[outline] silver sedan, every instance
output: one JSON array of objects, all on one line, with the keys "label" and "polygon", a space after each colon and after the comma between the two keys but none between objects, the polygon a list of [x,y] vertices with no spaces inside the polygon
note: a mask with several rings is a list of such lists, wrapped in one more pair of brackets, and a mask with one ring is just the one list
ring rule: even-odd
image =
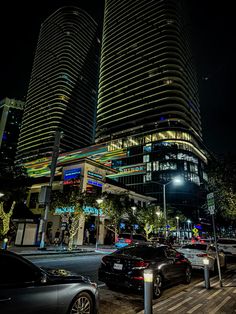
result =
[{"label": "silver sedan", "polygon": [[96,283],[92,283],[89,279],[79,275],[73,274],[67,270],[59,269],[52,270],[42,269],[38,267],[28,260],[17,254],[4,250],[0,250],[0,314],[9,314],[22,313],[27,314],[31,313],[38,314],[94,314],[98,312],[98,292]]}]

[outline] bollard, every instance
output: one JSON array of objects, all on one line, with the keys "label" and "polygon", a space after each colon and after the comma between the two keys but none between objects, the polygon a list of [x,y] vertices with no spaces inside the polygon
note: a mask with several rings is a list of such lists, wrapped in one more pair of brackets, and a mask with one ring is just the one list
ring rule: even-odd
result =
[{"label": "bollard", "polygon": [[8,239],[6,238],[4,238],[2,245],[2,249],[7,250],[7,245]]},{"label": "bollard", "polygon": [[153,313],[152,308],[153,290],[153,274],[152,270],[146,269],[144,271],[144,314],[151,314]]},{"label": "bollard", "polygon": [[206,289],[210,289],[210,283],[209,268],[209,260],[208,258],[204,258],[203,261],[204,267],[204,271],[205,287]]}]

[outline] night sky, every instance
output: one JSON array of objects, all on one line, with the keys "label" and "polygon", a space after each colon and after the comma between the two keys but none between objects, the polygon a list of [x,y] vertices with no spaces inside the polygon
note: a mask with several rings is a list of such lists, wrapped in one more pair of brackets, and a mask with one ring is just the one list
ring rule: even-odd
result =
[{"label": "night sky", "polygon": [[[236,133],[236,122],[232,111],[235,105],[235,98],[232,93],[236,88],[236,73],[234,45],[235,32],[233,3],[229,2],[223,7],[222,2],[210,0],[184,0],[188,3],[191,21],[192,42],[199,80],[200,99],[204,144],[216,154],[236,153],[236,142],[234,137]],[[1,17],[0,22],[1,53],[0,64],[0,99],[7,97],[19,99],[23,99],[26,95],[32,67],[34,55],[41,23],[61,5],[73,4],[84,9],[93,16],[96,21],[101,21],[103,14],[103,0],[30,0],[22,0],[15,3],[8,1],[1,1],[0,6]]]}]

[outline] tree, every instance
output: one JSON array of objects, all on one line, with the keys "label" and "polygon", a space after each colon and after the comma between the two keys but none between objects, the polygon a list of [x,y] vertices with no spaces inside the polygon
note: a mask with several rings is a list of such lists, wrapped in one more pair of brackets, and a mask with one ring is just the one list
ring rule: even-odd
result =
[{"label": "tree", "polygon": [[0,235],[5,236],[9,229],[10,223],[10,219],[14,213],[13,211],[17,208],[19,208],[19,204],[23,203],[26,198],[27,193],[31,184],[31,180],[28,176],[25,169],[19,166],[10,166],[12,167],[0,168],[0,192],[4,194],[1,198],[0,211],[0,220],[2,221],[0,229]]},{"label": "tree", "polygon": [[101,199],[102,197],[103,201],[100,205],[101,209],[103,210],[103,214],[109,218],[109,222],[106,226],[106,228],[114,233],[116,239],[119,232],[119,223],[121,222],[122,218],[127,218],[131,216],[131,203],[129,198],[129,194],[125,192],[117,194],[107,193],[109,192],[105,192],[101,194]]},{"label": "tree", "polygon": [[220,160],[216,160],[210,161],[208,169],[208,175],[209,179],[208,186],[209,192],[214,192],[215,201],[216,207],[216,216],[217,220],[223,222],[224,220],[226,224],[232,225],[236,226],[236,165],[236,161],[235,156],[224,156],[224,158]]},{"label": "tree", "polygon": [[[162,227],[163,229],[165,225],[165,223],[163,215],[155,205],[150,205],[147,207],[139,208],[138,213],[138,221],[139,223],[143,228],[145,232],[147,240],[148,238],[149,240],[149,235],[154,231],[157,233],[159,233]],[[156,213],[161,213],[159,214]]]},{"label": "tree", "polygon": [[2,225],[0,229],[0,238],[4,238],[7,234],[10,228],[10,219],[12,215],[15,204],[15,201],[13,201],[12,205],[9,212],[6,213],[4,210],[3,206],[3,202],[0,202],[0,218],[2,221]]},{"label": "tree", "polygon": [[53,210],[56,208],[63,208],[67,207],[72,209],[72,211],[61,214],[62,220],[67,221],[69,228],[69,235],[68,250],[71,250],[73,247],[73,240],[79,229],[80,221],[81,219],[85,219],[84,211],[83,210],[84,206],[89,205],[94,205],[95,201],[95,197],[90,195],[86,193],[82,193],[79,188],[79,186],[73,186],[70,190],[66,192],[62,192],[58,191],[52,193],[51,210]]}]

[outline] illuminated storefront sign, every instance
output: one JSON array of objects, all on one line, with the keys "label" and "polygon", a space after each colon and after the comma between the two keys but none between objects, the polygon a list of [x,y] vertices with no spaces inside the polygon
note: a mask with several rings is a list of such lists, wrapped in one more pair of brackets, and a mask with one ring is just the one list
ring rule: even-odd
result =
[{"label": "illuminated storefront sign", "polygon": [[93,172],[89,171],[87,172],[88,176],[100,179],[101,181],[103,178],[103,176],[97,173],[95,173]]},{"label": "illuminated storefront sign", "polygon": [[[59,207],[55,209],[55,214],[61,214],[70,213],[74,213],[75,209],[74,211],[74,206],[70,206],[72,207]],[[83,212],[88,215],[91,214],[96,216],[97,214],[98,216],[98,209],[96,207],[84,206],[83,208]],[[103,212],[101,208],[99,211],[99,215],[103,215]]]},{"label": "illuminated storefront sign", "polygon": [[87,181],[88,184],[100,187],[104,186],[103,185],[103,184],[96,181],[90,180]]},{"label": "illuminated storefront sign", "polygon": [[63,177],[64,184],[67,184],[79,182],[78,178],[79,180],[81,173],[81,168],[75,168],[73,169],[68,169],[64,171],[64,179]]}]

